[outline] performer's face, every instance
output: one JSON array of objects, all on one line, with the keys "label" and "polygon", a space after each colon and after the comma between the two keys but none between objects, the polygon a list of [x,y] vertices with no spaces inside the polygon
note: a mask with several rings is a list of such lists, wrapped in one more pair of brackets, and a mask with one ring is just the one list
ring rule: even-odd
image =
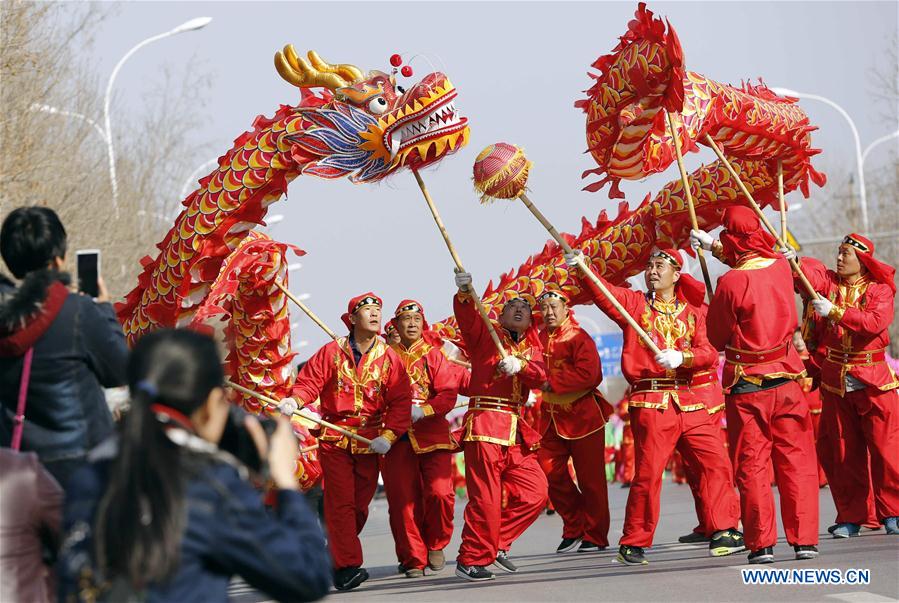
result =
[{"label": "performer's face", "polygon": [[398,332],[395,328],[387,332],[386,338],[388,345],[394,345],[399,344],[401,340]]},{"label": "performer's face", "polygon": [[516,300],[506,303],[500,316],[500,323],[502,327],[510,331],[521,333],[527,329],[531,323],[531,311],[530,306],[525,302]]},{"label": "performer's face", "polygon": [[423,334],[423,317],[421,313],[417,312],[405,312],[395,319],[398,335],[403,344],[407,347],[419,340]]},{"label": "performer's face", "polygon": [[548,329],[555,329],[564,322],[568,315],[568,308],[564,301],[553,297],[547,297],[542,301],[540,306],[544,324]]},{"label": "performer's face", "polygon": [[645,282],[648,290],[657,292],[668,292],[673,289],[674,285],[681,275],[670,262],[662,258],[653,258],[649,261],[645,274]]},{"label": "performer's face", "polygon": [[351,317],[351,321],[354,326],[354,330],[360,331],[364,333],[368,333],[377,334],[381,332],[381,308],[376,305],[366,305],[356,311]]},{"label": "performer's face", "polygon": [[839,276],[849,278],[857,276],[862,272],[862,266],[857,256],[854,248],[850,245],[843,244],[839,248],[837,259],[837,272]]}]

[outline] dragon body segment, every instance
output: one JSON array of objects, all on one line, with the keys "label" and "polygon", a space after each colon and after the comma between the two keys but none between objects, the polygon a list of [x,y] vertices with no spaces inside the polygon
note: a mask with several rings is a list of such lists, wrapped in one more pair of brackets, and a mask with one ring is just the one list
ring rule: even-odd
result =
[{"label": "dragon body segment", "polygon": [[[826,178],[812,167],[810,158],[820,151],[812,148],[810,134],[815,128],[793,99],[779,97],[762,84],[735,87],[720,83],[685,69],[683,52],[675,31],[640,3],[628,30],[610,54],[603,55],[591,65],[599,72],[589,74],[593,82],[585,97],[574,104],[585,112],[588,150],[598,166],[583,173],[582,177],[601,176],[601,180],[588,184],[584,190],[595,193],[610,183],[609,198],[622,198],[619,181],[640,179],[668,168],[675,160],[674,142],[667,126],[667,113],[671,112],[683,150],[695,150],[708,134],[725,153],[744,185],[761,205],[777,201],[777,162],[782,161],[785,193],[799,188],[807,197],[809,180],[822,187]],[[579,235],[563,234],[572,247],[579,249],[603,276],[615,285],[644,270],[652,247],[681,247],[688,240],[690,225],[688,205],[681,179],[668,183],[655,197],[648,197],[634,209],[622,202],[617,218],[610,220],[603,211],[596,223],[583,219]],[[492,281],[483,295],[484,306],[495,316],[501,303],[520,294],[535,297],[548,287],[558,287],[567,292],[573,305],[590,303],[590,297],[581,289],[578,276],[565,264],[560,247],[552,241],[513,272],[503,275],[495,285]],[[711,229],[720,225],[722,211],[730,205],[746,203],[734,178],[719,160],[699,168],[687,177],[700,228]],[[456,343],[461,340],[453,317],[434,324],[439,334]]]}]

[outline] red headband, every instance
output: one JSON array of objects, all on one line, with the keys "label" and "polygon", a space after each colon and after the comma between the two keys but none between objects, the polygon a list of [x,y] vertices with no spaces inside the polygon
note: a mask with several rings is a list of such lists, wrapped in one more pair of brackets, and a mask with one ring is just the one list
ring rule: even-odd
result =
[{"label": "red headband", "polygon": [[340,317],[348,329],[352,331],[353,326],[349,319],[354,313],[363,307],[369,305],[374,305],[381,307],[383,304],[382,300],[371,291],[353,298],[349,301],[347,312]]}]

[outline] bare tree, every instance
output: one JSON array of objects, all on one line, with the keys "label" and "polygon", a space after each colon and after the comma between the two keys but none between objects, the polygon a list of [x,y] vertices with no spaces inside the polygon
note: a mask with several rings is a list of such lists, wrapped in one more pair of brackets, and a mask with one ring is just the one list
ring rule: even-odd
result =
[{"label": "bare tree", "polygon": [[[209,76],[197,77],[194,60],[180,78],[169,68],[154,91],[146,97],[139,119],[123,112],[116,114],[117,132],[130,132],[130,138],[115,137],[120,210],[117,218],[112,210],[111,193],[103,134],[76,113],[98,122],[102,113],[101,77],[92,69],[87,49],[110,7],[93,3],[43,3],[14,0],[0,6],[0,100],[4,109],[0,115],[0,214],[22,205],[47,205],[58,212],[69,233],[70,249],[89,247],[102,249],[104,277],[115,299],[135,286],[141,256],[156,254],[154,246],[171,225],[170,217],[178,201],[180,185],[195,166],[196,158],[209,156],[200,145],[190,145],[192,130],[202,123],[200,117]],[[49,113],[48,106],[62,111]]]}]

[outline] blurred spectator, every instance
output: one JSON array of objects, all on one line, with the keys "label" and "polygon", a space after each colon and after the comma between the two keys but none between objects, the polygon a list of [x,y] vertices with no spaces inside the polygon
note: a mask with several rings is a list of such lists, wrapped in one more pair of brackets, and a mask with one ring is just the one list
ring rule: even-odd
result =
[{"label": "blurred spectator", "polygon": [[27,392],[21,450],[36,452],[40,460],[65,489],[68,476],[83,462],[87,451],[112,433],[113,422],[101,387],[124,386],[127,349],[123,333],[101,282],[101,294],[96,301],[68,290],[69,276],[64,272],[67,242],[65,229],[54,212],[46,207],[26,207],[13,210],[5,219],[0,230],[0,253],[13,276],[21,281],[16,288],[7,278],[0,282],[0,437],[0,445],[9,446],[14,427],[18,396],[26,352],[34,350]]},{"label": "blurred spectator", "polygon": [[247,417],[243,428],[250,432],[262,458],[267,458],[271,480],[277,489],[274,516],[265,510],[261,495],[248,483],[244,465],[217,447],[229,419],[229,403],[222,388],[224,376],[213,339],[187,330],[163,330],[144,336],[135,346],[127,368],[132,407],[124,418],[118,438],[111,438],[90,453],[89,462],[73,478],[64,516],[64,541],[59,563],[61,600],[226,601],[229,579],[237,573],[252,587],[282,601],[308,601],[325,596],[331,584],[331,564],[321,530],[298,488],[293,468],[299,448],[288,419],[281,417],[269,443],[256,417]]},{"label": "blurred spectator", "polygon": [[55,582],[49,564],[58,544],[63,497],[63,491],[54,478],[42,467],[34,453],[18,453],[6,448],[0,448],[0,601],[39,603],[55,600]]}]

